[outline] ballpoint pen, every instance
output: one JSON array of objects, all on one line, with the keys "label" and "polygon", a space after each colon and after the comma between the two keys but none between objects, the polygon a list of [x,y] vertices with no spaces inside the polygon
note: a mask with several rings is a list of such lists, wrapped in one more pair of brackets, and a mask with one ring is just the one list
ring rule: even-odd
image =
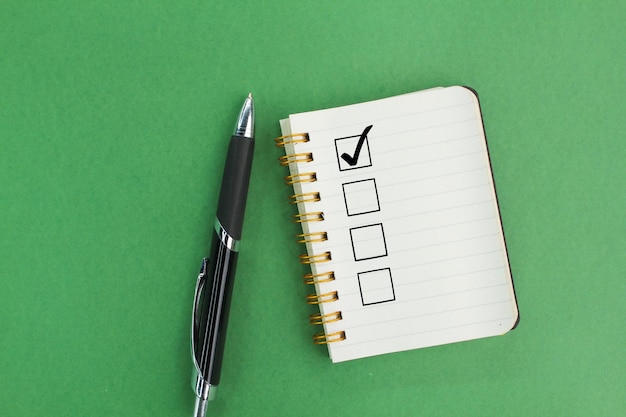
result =
[{"label": "ballpoint pen", "polygon": [[250,93],[245,101],[238,119],[234,134],[231,138],[224,169],[211,248],[211,257],[203,259],[195,290],[192,318],[191,345],[194,368],[193,388],[196,398],[194,417],[204,417],[206,413],[207,403],[215,397],[215,389],[219,383],[236,266],[242,229],[251,169],[254,145],[254,113],[252,96]]}]

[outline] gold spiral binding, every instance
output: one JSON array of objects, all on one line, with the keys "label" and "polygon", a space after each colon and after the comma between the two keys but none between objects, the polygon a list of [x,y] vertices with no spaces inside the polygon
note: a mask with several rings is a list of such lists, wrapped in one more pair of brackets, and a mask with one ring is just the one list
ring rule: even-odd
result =
[{"label": "gold spiral binding", "polygon": [[[296,133],[279,137],[274,139],[276,147],[282,147],[298,143],[310,142],[309,133]],[[309,322],[314,325],[323,325],[343,320],[341,310],[326,314],[316,313],[310,315]],[[336,279],[334,271],[315,273],[308,273],[304,275],[304,284],[313,285],[331,282]],[[338,342],[347,339],[344,330],[327,334],[323,332],[313,335],[313,343],[320,345]],[[312,153],[292,153],[280,157],[279,161],[282,166],[312,162],[313,158]],[[339,300],[338,291],[332,291],[319,294],[309,294],[306,298],[308,304],[317,305],[324,303],[331,303]],[[285,185],[291,185],[317,181],[317,172],[305,172],[284,176]],[[305,244],[328,241],[328,232],[297,233],[297,242]],[[289,197],[291,204],[312,203],[321,201],[320,192],[305,192],[307,193],[294,194]],[[331,253],[327,251],[323,253],[311,255],[305,254],[299,255],[300,263],[305,264],[315,264],[328,262],[332,260]],[[294,222],[301,223],[324,221],[324,212],[315,212],[299,213],[292,216]]]},{"label": "gold spiral binding", "polygon": [[292,175],[285,176],[284,179],[286,185],[292,185],[297,183],[312,182],[317,182],[317,174],[314,172],[308,172],[306,173],[300,173]]},{"label": "gold spiral binding", "polygon": [[330,282],[335,280],[335,275],[334,271],[324,272],[325,273],[316,274],[308,273],[304,275],[304,283],[308,285],[313,285],[323,283]]},{"label": "gold spiral binding", "polygon": [[286,155],[279,157],[280,164],[283,166],[287,166],[292,163],[304,163],[313,161],[313,157],[312,153],[300,153],[296,154],[292,154]]},{"label": "gold spiral binding", "polygon": [[342,320],[342,316],[341,312],[337,311],[329,314],[322,315],[319,313],[311,314],[309,320],[312,325],[317,325],[330,323],[335,322]]},{"label": "gold spiral binding", "polygon": [[299,223],[312,222],[323,221],[324,219],[324,213],[322,212],[312,212],[308,213],[301,213],[293,215],[292,214],[293,220],[294,222]]},{"label": "gold spiral binding", "polygon": [[331,253],[327,251],[321,254],[312,255],[304,254],[299,255],[300,261],[303,264],[312,264],[328,262],[332,259],[331,254]]},{"label": "gold spiral binding", "polygon": [[313,334],[313,343],[320,345],[325,344],[337,342],[341,341],[346,339],[346,335],[344,331],[341,331],[328,334],[322,333],[324,332]]},{"label": "gold spiral binding", "polygon": [[310,243],[327,241],[328,240],[328,236],[327,232],[315,232],[313,233],[299,234],[295,236],[299,239],[297,239],[297,243]]},{"label": "gold spiral binding", "polygon": [[332,291],[332,292],[316,295],[318,294],[311,294],[307,295],[307,303],[312,305],[338,301],[337,300],[339,299],[337,291]]},{"label": "gold spiral binding", "polygon": [[319,192],[310,192],[306,193],[300,194],[295,194],[288,197],[291,199],[291,204],[308,203],[317,202],[321,201],[321,197]]},{"label": "gold spiral binding", "polygon": [[302,143],[309,142],[309,133],[296,133],[294,134],[286,135],[275,138],[274,140],[277,147],[283,147],[287,144],[292,143]]}]

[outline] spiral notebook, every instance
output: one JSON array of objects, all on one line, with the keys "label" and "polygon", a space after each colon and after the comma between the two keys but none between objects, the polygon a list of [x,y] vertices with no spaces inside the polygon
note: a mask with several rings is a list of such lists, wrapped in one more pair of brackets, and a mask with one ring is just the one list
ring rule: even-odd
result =
[{"label": "spiral notebook", "polygon": [[291,115],[280,122],[283,135],[275,140],[277,145],[286,148],[281,163],[290,169],[284,181],[295,190],[290,201],[298,207],[293,219],[303,226],[297,238],[306,248],[299,261],[311,267],[303,280],[315,289],[306,300],[320,307],[309,322],[322,327],[313,337],[315,343],[327,345],[331,360],[335,362],[504,334],[517,324],[518,313],[478,99],[474,91],[464,87],[453,86],[422,91],[364,103]]}]

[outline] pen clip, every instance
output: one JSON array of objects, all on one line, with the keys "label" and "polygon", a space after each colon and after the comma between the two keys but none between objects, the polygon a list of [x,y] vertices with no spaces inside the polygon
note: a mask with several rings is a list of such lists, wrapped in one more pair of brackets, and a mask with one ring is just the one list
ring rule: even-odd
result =
[{"label": "pen clip", "polygon": [[199,336],[198,326],[199,324],[197,320],[198,310],[200,299],[200,295],[204,288],[207,275],[207,270],[209,259],[207,258],[203,258],[201,266],[194,292],[194,297],[192,315],[191,338],[191,346],[193,362],[197,373],[202,376],[202,374],[196,356],[196,349],[197,339]]}]

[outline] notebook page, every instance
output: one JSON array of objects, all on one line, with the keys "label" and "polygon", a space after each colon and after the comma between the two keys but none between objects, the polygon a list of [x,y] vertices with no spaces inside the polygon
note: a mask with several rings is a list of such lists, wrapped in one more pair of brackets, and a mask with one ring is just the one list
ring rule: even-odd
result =
[{"label": "notebook page", "polygon": [[365,103],[289,116],[288,128],[295,132],[309,132],[310,142],[294,144],[287,152],[312,153],[314,161],[290,165],[291,173],[315,172],[317,181],[300,183],[297,188],[300,193],[319,192],[322,201],[300,204],[300,213],[323,211],[324,221],[304,223],[305,233],[327,232],[329,240],[307,244],[308,255],[331,253],[331,261],[311,264],[314,275],[333,271],[336,280],[316,286],[319,295],[337,291],[338,301],[320,304],[321,315],[341,311],[342,320],[324,325],[326,334],[344,331],[347,339],[327,346],[333,362],[502,334],[514,327],[517,311],[477,98],[470,90],[458,86],[425,91]]}]

